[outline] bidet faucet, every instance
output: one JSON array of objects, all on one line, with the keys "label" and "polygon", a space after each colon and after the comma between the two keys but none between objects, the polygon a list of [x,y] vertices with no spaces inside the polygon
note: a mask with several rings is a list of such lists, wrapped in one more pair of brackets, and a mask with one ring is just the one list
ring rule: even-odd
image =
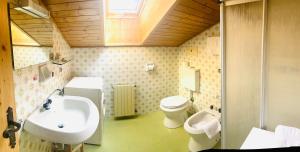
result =
[{"label": "bidet faucet", "polygon": [[43,105],[42,110],[49,110],[50,109],[50,105],[52,102],[53,101],[49,98],[58,91],[59,91],[59,95],[62,96],[64,95],[64,90],[62,89],[57,89],[53,91],[46,99],[44,104]]}]

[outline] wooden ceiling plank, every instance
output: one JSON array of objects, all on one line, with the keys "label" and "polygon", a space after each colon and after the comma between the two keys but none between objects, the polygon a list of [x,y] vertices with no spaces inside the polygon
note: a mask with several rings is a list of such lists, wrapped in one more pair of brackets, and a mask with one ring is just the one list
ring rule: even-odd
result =
[{"label": "wooden ceiling plank", "polygon": [[192,10],[196,10],[199,12],[197,13],[202,13],[208,15],[214,15],[219,14],[219,11],[217,10],[212,9],[206,6],[203,6],[203,5],[192,0],[181,0],[180,2],[179,0],[179,5],[182,6],[190,8],[191,10],[194,9]]},{"label": "wooden ceiling plank", "polygon": [[87,21],[96,22],[101,22],[102,20],[100,16],[79,16],[75,17],[67,17],[59,18],[55,18],[55,22],[58,23],[65,23],[80,22],[89,22]]},{"label": "wooden ceiling plank", "polygon": [[176,37],[182,37],[186,36],[193,35],[193,33],[185,34],[187,33],[181,33],[171,32],[167,31],[162,33],[163,32],[159,32],[155,31],[155,33],[154,31],[152,35],[158,35],[156,36],[163,35],[170,35]]},{"label": "wooden ceiling plank", "polygon": [[87,26],[83,27],[79,27],[65,28],[61,29],[61,32],[65,32],[70,31],[68,32],[75,31],[80,31],[95,30],[99,30],[97,31],[101,30],[101,27],[93,26]]},{"label": "wooden ceiling plank", "polygon": [[177,31],[189,32],[190,34],[190,32],[194,33],[195,31],[195,29],[185,28],[175,26],[167,25],[161,25],[159,29],[156,30],[168,30],[173,31],[171,30],[175,31],[179,32]]},{"label": "wooden ceiling plank", "polygon": [[217,14],[206,14],[202,13],[198,10],[194,9],[181,5],[178,6],[174,9],[177,11],[178,11],[191,15],[193,15],[201,17],[209,17],[209,19],[215,20],[219,20],[219,13]]},{"label": "wooden ceiling plank", "polygon": [[67,17],[71,17],[86,16],[100,16],[100,14],[101,14],[99,9],[82,9],[80,10],[74,10],[60,11],[52,12],[51,15],[56,18]]},{"label": "wooden ceiling plank", "polygon": [[171,29],[163,29],[161,28],[153,32],[162,33],[172,33],[183,34],[188,35],[193,33],[195,32],[182,31]]},{"label": "wooden ceiling plank", "polygon": [[49,5],[54,4],[68,3],[81,2],[90,1],[94,1],[92,0],[44,0],[45,4]]},{"label": "wooden ceiling plank", "polygon": [[58,26],[62,28],[66,28],[70,27],[69,28],[76,27],[80,27],[91,26],[95,26],[102,27],[104,26],[97,22],[79,22],[65,23],[61,22],[63,23],[57,23],[57,27]]},{"label": "wooden ceiling plank", "polygon": [[216,0],[192,0],[203,5],[212,9],[214,9],[218,11],[220,10],[220,7],[218,3],[216,3]]},{"label": "wooden ceiling plank", "polygon": [[162,38],[166,39],[164,38],[176,40],[179,39],[183,39],[187,36],[181,36],[167,35],[161,34],[157,35],[153,34],[152,37],[152,38],[156,39],[158,38]]},{"label": "wooden ceiling plank", "polygon": [[81,37],[86,35],[90,36],[97,35],[101,35],[103,34],[97,31],[96,33],[87,33],[83,31],[73,31],[71,32],[62,32],[64,36],[65,35],[67,37]]},{"label": "wooden ceiling plank", "polygon": [[206,17],[201,17],[193,15],[187,14],[179,11],[175,11],[177,12],[170,15],[183,18],[190,20],[196,21],[198,22],[202,22],[210,24],[212,24],[216,22]]},{"label": "wooden ceiling plank", "polygon": [[181,23],[190,25],[195,26],[208,26],[211,24],[207,23],[206,23],[198,21],[199,22],[190,20],[187,19],[184,19],[179,17],[173,16],[169,16],[165,19],[168,21],[175,22],[181,22]]},{"label": "wooden ceiling plank", "polygon": [[166,22],[161,25],[175,26],[182,29],[186,28],[191,29],[195,31],[197,31],[197,30],[209,27],[209,25],[205,26],[205,25],[200,26],[200,25],[195,26],[193,25],[186,24],[179,22],[175,22],[176,21],[172,22]]},{"label": "wooden ceiling plank", "polygon": [[20,23],[20,25],[23,24],[44,24],[45,22],[39,19],[32,19],[28,20],[12,20],[19,25]]},{"label": "wooden ceiling plank", "polygon": [[95,0],[91,1],[84,1],[76,2],[66,3],[52,4],[48,5],[48,9],[49,8],[51,12],[62,11],[73,10],[90,9],[99,9],[101,5],[100,2],[100,0]]}]

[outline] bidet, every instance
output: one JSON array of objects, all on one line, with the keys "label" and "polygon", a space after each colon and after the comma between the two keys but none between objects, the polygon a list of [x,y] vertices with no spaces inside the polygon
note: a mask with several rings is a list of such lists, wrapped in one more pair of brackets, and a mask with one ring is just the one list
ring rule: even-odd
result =
[{"label": "bidet", "polygon": [[187,119],[184,124],[184,128],[186,132],[190,135],[190,139],[188,147],[191,152],[195,152],[213,148],[216,145],[220,138],[220,134],[221,126],[220,121],[221,117],[220,113],[217,112],[213,110],[207,109],[204,110],[196,113]]}]

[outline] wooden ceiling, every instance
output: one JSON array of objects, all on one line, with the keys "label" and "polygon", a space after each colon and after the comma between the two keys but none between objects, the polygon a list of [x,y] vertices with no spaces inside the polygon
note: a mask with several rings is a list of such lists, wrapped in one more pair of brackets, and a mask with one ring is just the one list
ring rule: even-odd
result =
[{"label": "wooden ceiling", "polygon": [[[198,34],[215,24],[219,22],[219,7],[218,0],[177,0],[151,31],[149,35],[140,42],[139,45],[148,46],[178,46]],[[104,21],[103,0],[44,0],[44,2],[48,7],[55,22],[65,38],[71,47],[88,47],[105,46]]]},{"label": "wooden ceiling", "polygon": [[177,0],[170,10],[166,14],[152,31],[146,39],[142,45],[149,46],[178,46],[215,24],[219,22],[219,7],[217,0]]},{"label": "wooden ceiling", "polygon": [[56,24],[62,33],[64,37],[71,47],[89,47],[104,46],[104,39],[103,8],[103,4],[102,0],[44,0],[44,3],[47,5]]}]

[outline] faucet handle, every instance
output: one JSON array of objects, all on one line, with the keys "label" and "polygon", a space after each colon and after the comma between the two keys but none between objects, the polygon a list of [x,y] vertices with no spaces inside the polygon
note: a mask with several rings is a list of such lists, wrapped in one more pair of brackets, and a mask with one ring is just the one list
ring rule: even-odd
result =
[{"label": "faucet handle", "polygon": [[49,110],[50,109],[50,105],[52,102],[52,100],[51,99],[47,99],[45,103],[44,102],[43,107],[45,110]]},{"label": "faucet handle", "polygon": [[52,99],[47,99],[46,102],[47,104],[51,104],[52,103]]},{"label": "faucet handle", "polygon": [[64,96],[64,87],[63,89],[59,89],[59,94],[60,96]]},{"label": "faucet handle", "polygon": [[43,103],[43,107],[45,110],[49,110],[50,108],[49,104],[45,103],[44,105]]}]

